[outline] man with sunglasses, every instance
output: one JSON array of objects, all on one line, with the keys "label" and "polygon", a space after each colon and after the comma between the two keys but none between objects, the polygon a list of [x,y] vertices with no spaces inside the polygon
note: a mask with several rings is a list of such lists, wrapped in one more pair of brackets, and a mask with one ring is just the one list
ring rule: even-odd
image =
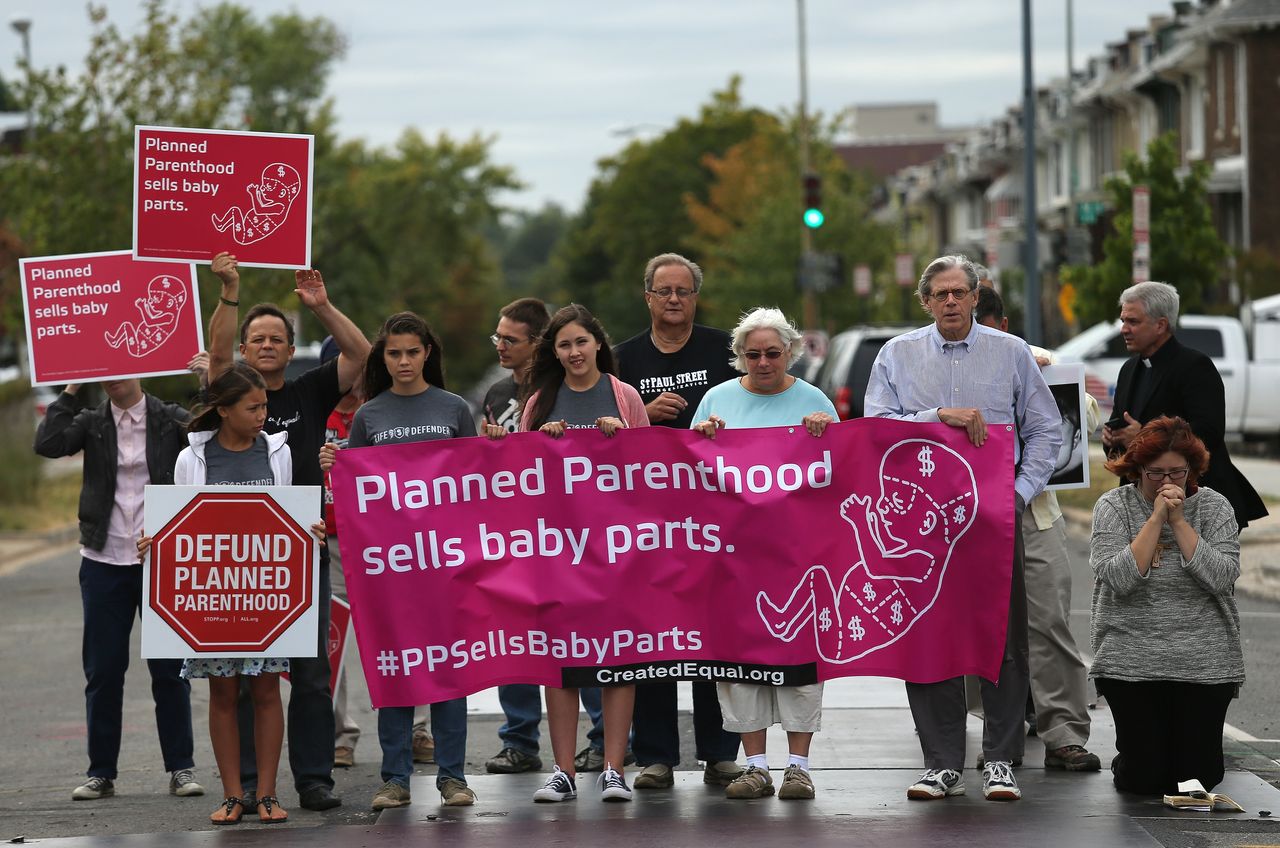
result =
[{"label": "man with sunglasses", "polygon": [[1167,283],[1147,281],[1127,288],[1119,298],[1122,337],[1133,356],[1123,364],[1117,379],[1112,418],[1103,426],[1102,441],[1110,457],[1121,455],[1146,422],[1161,416],[1179,417],[1187,421],[1210,453],[1210,465],[1199,483],[1221,493],[1233,506],[1239,529],[1268,514],[1262,500],[1242,473],[1232,463],[1225,447],[1225,386],[1210,356],[1179,343],[1174,333],[1180,301],[1177,289]]},{"label": "man with sunglasses", "polygon": [[[983,737],[984,797],[990,800],[1018,800],[1022,795],[1012,771],[1012,762],[1022,754],[1025,706],[1029,690],[1027,608],[1023,569],[1022,515],[1026,505],[1043,490],[1053,470],[1061,438],[1057,405],[1026,342],[974,321],[978,275],[972,261],[959,255],[939,257],[928,265],[918,284],[920,301],[935,323],[889,340],[875,359],[866,395],[865,415],[921,422],[940,422],[965,430],[972,444],[980,449],[986,441],[988,425],[1015,425],[1015,500],[1013,561],[1006,640],[998,680],[980,682],[985,722]],[[931,684],[906,683],[907,693],[925,761],[926,772],[907,790],[908,798],[928,801],[965,793],[962,776],[965,752],[966,706],[963,676]]]},{"label": "man with sunglasses", "polygon": [[[708,389],[739,375],[729,364],[731,339],[727,332],[694,323],[703,276],[700,266],[677,253],[664,253],[649,259],[643,275],[644,297],[650,316],[649,328],[613,348],[619,378],[637,389],[645,403],[650,424],[688,430],[700,402]],[[657,682],[637,685],[633,724],[633,748],[641,771],[633,783],[638,790],[673,786],[673,770],[680,760],[676,682]],[[725,786],[743,772],[736,764],[739,736],[725,730],[714,683],[698,682],[693,684],[694,728],[697,757],[705,762],[704,782]]]}]

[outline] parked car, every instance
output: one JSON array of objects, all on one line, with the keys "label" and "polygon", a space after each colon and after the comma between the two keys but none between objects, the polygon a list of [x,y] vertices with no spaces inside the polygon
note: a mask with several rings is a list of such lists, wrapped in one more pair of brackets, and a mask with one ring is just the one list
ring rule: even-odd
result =
[{"label": "parked car", "polygon": [[[1227,433],[1250,439],[1274,439],[1280,436],[1280,340],[1280,294],[1255,301],[1242,310],[1243,320],[1228,316],[1180,315],[1176,335],[1181,343],[1204,353],[1212,359],[1224,383]],[[1062,361],[1082,361],[1086,369],[1086,390],[1096,398],[1108,418],[1113,405],[1116,382],[1121,367],[1130,356],[1121,337],[1120,322],[1098,323],[1057,348]]]},{"label": "parked car", "polygon": [[820,330],[807,330],[803,332],[804,342],[804,349],[802,354],[794,360],[788,370],[789,374],[812,384],[828,353],[830,342],[827,332]]},{"label": "parked car", "polygon": [[841,420],[862,417],[866,392],[873,363],[880,350],[889,339],[917,328],[909,325],[856,326],[834,336],[828,346],[827,355],[812,382],[832,400]]}]

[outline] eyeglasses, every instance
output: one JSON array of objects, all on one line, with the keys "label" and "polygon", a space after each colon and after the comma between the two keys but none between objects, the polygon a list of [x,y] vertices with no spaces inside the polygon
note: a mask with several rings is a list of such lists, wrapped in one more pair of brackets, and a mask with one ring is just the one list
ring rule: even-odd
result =
[{"label": "eyeglasses", "polygon": [[673,294],[681,300],[687,299],[698,293],[697,290],[682,287],[678,288],[664,287],[664,288],[648,290],[648,293],[652,294],[663,300],[669,299]]},{"label": "eyeglasses", "polygon": [[489,337],[492,344],[496,347],[506,346],[513,347],[528,341],[528,339],[518,339],[513,337],[494,334]]},{"label": "eyeglasses", "polygon": [[744,352],[744,357],[748,360],[753,362],[757,361],[762,357],[772,361],[776,360],[783,356],[784,351],[777,349],[770,349],[765,351],[749,350]]},{"label": "eyeglasses", "polygon": [[958,302],[970,294],[972,290],[966,289],[948,289],[950,290],[933,291],[927,296],[937,303],[944,303],[953,296]]},{"label": "eyeglasses", "polygon": [[1183,480],[1189,474],[1189,468],[1182,468],[1169,471],[1151,470],[1144,468],[1144,473],[1148,480],[1159,483],[1167,479],[1176,482]]}]

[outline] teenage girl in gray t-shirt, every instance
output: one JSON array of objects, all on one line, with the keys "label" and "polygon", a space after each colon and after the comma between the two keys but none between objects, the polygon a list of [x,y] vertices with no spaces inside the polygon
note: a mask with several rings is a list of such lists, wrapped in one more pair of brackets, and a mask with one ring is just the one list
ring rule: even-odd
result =
[{"label": "teenage girl in gray t-shirt", "polygon": [[[354,415],[347,448],[410,443],[476,435],[474,421],[464,400],[444,389],[443,354],[440,343],[424,319],[409,311],[388,317],[371,348],[364,373],[365,404]],[[470,806],[476,795],[466,784],[465,761],[467,722],[465,697],[430,705],[438,771],[436,783],[445,806]],[[382,707],[378,711],[379,738],[383,745],[382,774],[384,784],[375,794],[372,805],[375,810],[410,804],[410,778],[413,772],[412,743],[414,707]],[[331,443],[323,447],[319,464],[326,473],[332,465],[338,448]]]},{"label": "teenage girl in gray t-shirt", "polygon": [[[597,427],[609,438],[620,429],[649,426],[643,403],[635,389],[613,376],[616,370],[607,335],[598,320],[586,308],[574,303],[557,311],[537,345],[526,386],[530,396],[525,400],[521,431],[537,430],[559,439],[567,429]],[[545,691],[548,721],[556,767],[546,784],[534,793],[535,802],[569,801],[577,796],[574,754],[578,716],[578,690],[547,686]],[[630,801],[631,793],[622,773],[632,718],[635,693],[634,686],[615,686],[603,688],[605,768],[601,776],[603,801]],[[485,434],[494,439],[505,436],[504,428],[486,424]]]}]

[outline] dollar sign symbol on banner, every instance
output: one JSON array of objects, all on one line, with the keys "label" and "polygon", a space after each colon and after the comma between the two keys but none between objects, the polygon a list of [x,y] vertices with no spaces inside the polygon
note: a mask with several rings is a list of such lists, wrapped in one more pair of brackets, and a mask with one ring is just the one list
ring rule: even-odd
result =
[{"label": "dollar sign symbol on banner", "polygon": [[854,616],[849,623],[849,629],[852,639],[859,642],[865,635],[865,629],[861,626],[860,617]]},{"label": "dollar sign symbol on banner", "polygon": [[832,626],[830,611],[829,607],[824,607],[818,617],[820,630],[823,632],[829,631]]},{"label": "dollar sign symbol on banner", "polygon": [[896,625],[901,624],[903,620],[902,605],[901,601],[895,601],[891,606],[891,622]]},{"label": "dollar sign symbol on banner", "polygon": [[922,477],[930,477],[935,470],[936,466],[931,457],[932,451],[931,447],[927,445],[920,449],[916,457],[920,464],[919,471]]},{"label": "dollar sign symbol on banner", "polygon": [[876,598],[876,593],[874,587],[867,581],[862,589],[864,596],[869,603],[874,601]]}]

